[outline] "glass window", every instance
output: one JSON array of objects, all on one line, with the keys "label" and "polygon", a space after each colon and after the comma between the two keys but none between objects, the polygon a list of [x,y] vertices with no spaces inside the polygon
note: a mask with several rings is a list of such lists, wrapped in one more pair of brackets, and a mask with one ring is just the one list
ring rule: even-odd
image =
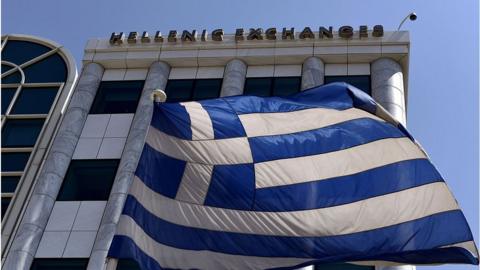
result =
[{"label": "glass window", "polygon": [[88,258],[74,259],[64,259],[66,258],[58,259],[41,259],[35,258],[30,270],[86,270],[88,262]]},{"label": "glass window", "polygon": [[222,79],[197,79],[194,84],[192,101],[193,100],[199,100],[217,98],[220,96],[221,87],[222,83]]},{"label": "glass window", "polygon": [[57,94],[58,88],[52,87],[47,87],[43,88],[23,88],[12,109],[11,114],[48,114]]},{"label": "glass window", "polygon": [[2,130],[2,147],[32,147],[34,146],[38,136],[40,133],[43,126],[44,120],[42,119],[10,119],[6,121],[6,122]]},{"label": "glass window", "polygon": [[167,102],[177,102],[190,101],[192,97],[192,87],[193,89],[194,80],[192,79],[183,79],[181,80],[169,80],[166,87]]},{"label": "glass window", "polygon": [[7,71],[13,68],[12,66],[1,64],[1,72],[2,74]]},{"label": "glass window", "polygon": [[2,105],[1,112],[3,114],[5,114],[7,109],[15,94],[16,88],[1,88],[1,107]]},{"label": "glass window", "polygon": [[26,79],[25,78],[26,83],[35,83],[58,82],[65,82],[67,78],[67,68],[65,63],[62,58],[59,54],[53,54],[44,59],[37,62],[23,69]]},{"label": "glass window", "polygon": [[338,264],[331,264],[317,265],[313,268],[316,270],[375,270],[375,267],[373,266],[363,266],[350,264],[344,263],[340,263]]},{"label": "glass window", "polygon": [[103,81],[100,85],[91,109],[89,114],[94,114],[135,113],[143,87],[144,81]]},{"label": "glass window", "polygon": [[96,160],[72,160],[68,169],[59,194],[57,200],[62,201],[79,201],[83,200],[88,201],[103,200],[107,200],[114,180],[118,165],[119,160],[108,160],[98,159]]},{"label": "glass window", "polygon": [[12,84],[21,83],[21,75],[19,71],[16,71],[11,74],[5,77],[1,80],[3,84]]},{"label": "glass window", "polygon": [[51,49],[45,46],[35,43],[27,41],[8,40],[6,45],[1,54],[3,60],[14,63],[18,65],[22,64],[51,50]]},{"label": "glass window", "polygon": [[142,269],[138,266],[137,262],[131,259],[119,259],[118,262],[116,270],[140,270]]},{"label": "glass window", "polygon": [[1,179],[1,189],[2,193],[11,193],[15,192],[15,190],[19,182],[20,178],[20,176],[2,176]]},{"label": "glass window", "polygon": [[21,152],[11,153],[5,152],[1,154],[2,161],[1,164],[1,170],[2,172],[15,171],[23,171],[28,161],[30,154],[31,153],[25,152]]},{"label": "glass window", "polygon": [[247,78],[245,82],[244,91],[244,95],[252,95],[266,97],[271,95],[272,79],[273,78]]},{"label": "glass window", "polygon": [[359,75],[357,76],[325,76],[325,84],[331,83],[334,82],[345,82],[350,84],[358,88],[368,94],[371,95],[371,91],[370,76],[368,75]]},{"label": "glass window", "polygon": [[7,198],[5,197],[6,198],[1,198],[1,215],[2,219],[3,217],[6,212],[11,201],[11,198]]},{"label": "glass window", "polygon": [[285,96],[289,95],[294,94],[300,91],[301,79],[301,77],[276,77],[274,78],[273,91],[273,96]]}]

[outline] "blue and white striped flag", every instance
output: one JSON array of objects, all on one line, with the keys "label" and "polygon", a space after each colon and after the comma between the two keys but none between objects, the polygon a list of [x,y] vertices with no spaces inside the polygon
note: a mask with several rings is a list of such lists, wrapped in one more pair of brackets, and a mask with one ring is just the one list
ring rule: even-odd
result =
[{"label": "blue and white striped flag", "polygon": [[466,220],[441,176],[412,137],[366,94],[348,84],[336,83],[305,91],[289,97],[269,97],[239,96],[184,103],[156,103],[145,145],[109,253],[109,257],[134,259],[145,269],[291,269],[305,265],[339,262],[378,264],[398,263],[403,264],[465,263],[478,264],[478,253]]}]

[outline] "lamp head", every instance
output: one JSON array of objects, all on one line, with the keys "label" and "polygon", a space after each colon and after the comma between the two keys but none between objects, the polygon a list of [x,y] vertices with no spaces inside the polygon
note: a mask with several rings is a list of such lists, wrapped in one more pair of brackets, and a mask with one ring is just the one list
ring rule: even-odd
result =
[{"label": "lamp head", "polygon": [[412,21],[415,21],[417,18],[417,16],[415,12],[413,12],[409,15],[409,19]]}]

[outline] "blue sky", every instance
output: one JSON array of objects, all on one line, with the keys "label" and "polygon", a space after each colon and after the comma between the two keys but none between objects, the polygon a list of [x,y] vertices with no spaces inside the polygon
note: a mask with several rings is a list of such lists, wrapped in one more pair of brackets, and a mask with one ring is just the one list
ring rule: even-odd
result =
[{"label": "blue sky", "polygon": [[[383,24],[386,30],[395,30],[404,16],[413,10],[419,15],[416,22],[407,21],[402,29],[411,31],[411,45],[408,111],[408,128],[425,149],[446,180],[464,212],[478,244],[479,218],[479,140],[479,64],[479,3],[475,0],[386,1],[382,0],[291,1],[255,0],[222,1],[218,0],[188,1],[179,0],[171,1],[84,0],[80,1],[50,0],[35,1],[20,0],[2,0],[2,34],[17,33],[36,35],[48,38],[62,44],[72,52],[79,67],[86,39],[94,37],[108,37],[112,31],[161,31],[165,33],[169,30],[224,28],[230,34],[238,27],[278,27],[295,27],[299,29],[305,27],[332,26],[337,29],[343,25],[368,25]],[[435,267],[418,267],[418,269],[478,269],[474,266],[456,265]]]}]

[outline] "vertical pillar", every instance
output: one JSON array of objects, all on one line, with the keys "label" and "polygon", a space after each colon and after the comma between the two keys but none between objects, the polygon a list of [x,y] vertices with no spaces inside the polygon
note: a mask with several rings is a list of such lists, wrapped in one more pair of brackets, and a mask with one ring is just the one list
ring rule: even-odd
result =
[{"label": "vertical pillar", "polygon": [[399,122],[406,126],[406,115],[404,91],[403,76],[402,69],[399,63],[389,58],[381,58],[371,63],[372,97],[381,105]]},{"label": "vertical pillar", "polygon": [[242,61],[238,59],[233,59],[227,63],[224,73],[224,77],[221,90],[221,97],[239,95],[243,94],[244,87],[246,74],[247,70],[247,65]]},{"label": "vertical pillar", "polygon": [[307,58],[304,62],[302,66],[302,76],[301,89],[302,91],[316,86],[323,85],[324,81],[325,69],[323,61],[319,57],[311,57]]},{"label": "vertical pillar", "polygon": [[29,270],[30,268],[53,207],[78,141],[92,103],[94,99],[103,75],[104,69],[102,66],[96,63],[87,63],[83,69],[69,105],[36,183],[25,212],[14,239],[11,247],[4,264],[3,269]]},{"label": "vertical pillar", "polygon": [[116,230],[117,225],[131,184],[133,180],[135,170],[143,148],[148,127],[149,127],[153,111],[152,90],[159,89],[165,90],[170,71],[170,66],[163,62],[155,62],[150,66],[139,103],[127,138],[125,146],[112,188],[93,248],[87,269],[92,270],[105,269],[106,256]]}]

